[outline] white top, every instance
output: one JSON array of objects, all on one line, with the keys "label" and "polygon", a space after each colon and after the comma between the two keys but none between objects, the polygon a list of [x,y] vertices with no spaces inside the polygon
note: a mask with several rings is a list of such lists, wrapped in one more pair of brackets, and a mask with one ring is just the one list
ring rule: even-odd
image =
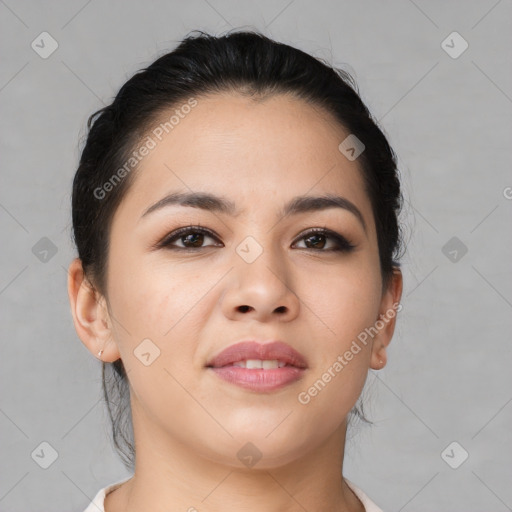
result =
[{"label": "white top", "polygon": [[[84,512],[104,512],[104,501],[107,494],[108,494],[117,488],[132,477],[129,477],[108,486],[100,490],[96,495],[93,500],[85,510]],[[383,512],[365,493],[354,484],[345,478],[347,484],[360,500],[365,508],[365,512]]]}]

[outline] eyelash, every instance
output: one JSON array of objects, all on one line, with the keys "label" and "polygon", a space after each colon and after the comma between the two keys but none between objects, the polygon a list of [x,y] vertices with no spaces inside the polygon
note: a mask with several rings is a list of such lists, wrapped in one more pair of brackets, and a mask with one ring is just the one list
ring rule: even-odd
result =
[{"label": "eyelash", "polygon": [[[209,230],[200,226],[187,226],[176,230],[169,234],[160,242],[156,246],[157,249],[163,248],[180,251],[189,252],[196,252],[207,247],[197,247],[197,248],[173,246],[171,243],[189,234],[203,234],[217,240],[219,239]],[[305,250],[317,252],[350,252],[356,247],[352,243],[343,236],[325,228],[313,228],[302,234],[298,240],[300,241],[313,235],[323,235],[335,242],[336,246],[330,249],[325,249],[303,248]]]}]

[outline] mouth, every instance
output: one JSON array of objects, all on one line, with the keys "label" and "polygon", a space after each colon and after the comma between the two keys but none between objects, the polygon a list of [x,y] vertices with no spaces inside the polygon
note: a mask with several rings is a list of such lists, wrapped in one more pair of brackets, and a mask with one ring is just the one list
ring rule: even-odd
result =
[{"label": "mouth", "polygon": [[230,346],[208,361],[206,368],[228,383],[257,392],[273,391],[284,387],[300,379],[307,368],[307,363],[305,357],[286,343],[279,341],[274,341],[262,344],[255,341],[244,341]]},{"label": "mouth", "polygon": [[223,366],[226,367],[237,367],[251,369],[259,369],[268,370],[272,369],[281,368],[285,366],[293,366],[286,363],[286,362],[275,359],[273,360],[247,359],[248,360],[239,361]]},{"label": "mouth", "polygon": [[244,341],[231,345],[216,355],[207,362],[205,366],[216,368],[231,366],[243,367],[253,369],[271,369],[286,366],[292,366],[298,368],[307,368],[307,363],[305,357],[300,353],[289,345],[281,341],[275,341],[260,343],[253,341]]}]

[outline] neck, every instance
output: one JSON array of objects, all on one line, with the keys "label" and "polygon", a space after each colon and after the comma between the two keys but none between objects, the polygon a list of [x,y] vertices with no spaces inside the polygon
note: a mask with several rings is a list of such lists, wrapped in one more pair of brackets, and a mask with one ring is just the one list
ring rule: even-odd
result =
[{"label": "neck", "polygon": [[342,470],[346,432],[346,421],[321,445],[286,464],[275,467],[240,468],[208,459],[182,443],[174,442],[161,430],[145,421],[143,427],[140,415],[133,413],[136,454],[135,474],[130,480],[105,498],[105,512],[152,510],[152,512],[175,510],[210,512],[252,511],[327,512],[341,511],[350,512],[364,512],[364,507],[342,478]]}]

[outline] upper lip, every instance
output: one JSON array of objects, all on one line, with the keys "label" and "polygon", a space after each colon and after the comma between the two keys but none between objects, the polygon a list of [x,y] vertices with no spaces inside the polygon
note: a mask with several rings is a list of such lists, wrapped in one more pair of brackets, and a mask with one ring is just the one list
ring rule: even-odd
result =
[{"label": "upper lip", "polygon": [[228,347],[209,360],[206,365],[208,367],[222,367],[237,362],[251,359],[268,360],[278,360],[299,368],[306,368],[307,364],[304,356],[287,344],[281,341],[273,341],[261,343],[254,341],[243,341],[235,344]]}]

